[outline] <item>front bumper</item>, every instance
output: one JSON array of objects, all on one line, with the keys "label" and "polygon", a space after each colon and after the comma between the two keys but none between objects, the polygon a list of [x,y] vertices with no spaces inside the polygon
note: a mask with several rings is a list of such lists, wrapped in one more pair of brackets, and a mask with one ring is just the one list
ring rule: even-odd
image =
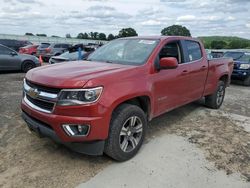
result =
[{"label": "front bumper", "polygon": [[250,70],[245,69],[247,70],[241,69],[234,69],[232,75],[232,79],[239,79],[243,80],[249,76],[250,76]]},{"label": "front bumper", "polygon": [[33,118],[24,112],[22,112],[22,117],[27,124],[30,130],[35,132],[39,137],[47,137],[53,140],[57,143],[63,144],[64,145],[72,150],[77,152],[80,153],[91,155],[102,155],[103,153],[105,141],[101,141],[83,142],[63,142],[58,136],[53,129],[48,125],[38,120]]},{"label": "front bumper", "polygon": [[[104,140],[108,137],[109,125],[109,114],[105,113],[97,117],[93,116],[90,112],[96,112],[93,114],[99,114],[95,111],[101,108],[97,105],[92,106],[66,107],[64,108],[56,107],[53,113],[47,113],[39,111],[33,108],[26,103],[23,98],[21,105],[22,110],[31,117],[48,125],[53,129],[62,142],[82,142],[89,141]],[[85,124],[90,125],[90,130],[88,136],[82,137],[71,137],[66,133],[62,127],[63,124]]]}]

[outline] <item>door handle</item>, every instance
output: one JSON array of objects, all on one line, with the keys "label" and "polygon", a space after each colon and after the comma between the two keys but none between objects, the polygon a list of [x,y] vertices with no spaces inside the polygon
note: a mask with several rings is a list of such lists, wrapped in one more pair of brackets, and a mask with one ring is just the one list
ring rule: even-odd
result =
[{"label": "door handle", "polygon": [[203,70],[207,68],[207,66],[203,65],[201,68],[201,70]]},{"label": "door handle", "polygon": [[182,75],[186,75],[188,72],[188,70],[183,70],[182,73]]}]

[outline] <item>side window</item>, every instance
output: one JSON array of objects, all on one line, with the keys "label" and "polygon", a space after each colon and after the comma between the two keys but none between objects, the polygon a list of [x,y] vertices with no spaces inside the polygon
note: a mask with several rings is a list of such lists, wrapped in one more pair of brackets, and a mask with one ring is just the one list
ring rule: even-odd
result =
[{"label": "side window", "polygon": [[2,46],[0,46],[0,55],[10,55],[10,54],[12,51],[7,48],[6,48]]},{"label": "side window", "polygon": [[202,58],[202,53],[201,48],[199,43],[195,41],[186,41],[187,53],[189,61],[189,62],[198,60]]},{"label": "side window", "polygon": [[161,50],[159,54],[159,59],[166,57],[172,57],[176,58],[179,63],[182,63],[181,49],[179,44],[180,43],[176,41],[176,42],[167,43]]},{"label": "side window", "polygon": [[61,44],[56,44],[55,43],[54,48],[61,48]]},{"label": "side window", "polygon": [[62,44],[62,48],[69,48],[69,45],[67,44]]}]

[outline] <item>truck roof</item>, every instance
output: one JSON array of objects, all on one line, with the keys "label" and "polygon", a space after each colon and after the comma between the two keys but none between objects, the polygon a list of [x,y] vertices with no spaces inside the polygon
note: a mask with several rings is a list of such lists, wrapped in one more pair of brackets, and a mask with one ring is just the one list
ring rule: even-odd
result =
[{"label": "truck roof", "polygon": [[164,40],[169,38],[173,38],[181,40],[185,40],[186,39],[191,40],[189,39],[194,40],[199,40],[196,38],[181,36],[136,36],[134,37],[126,37],[127,40],[129,38],[134,39],[132,38],[142,39],[157,40]]}]

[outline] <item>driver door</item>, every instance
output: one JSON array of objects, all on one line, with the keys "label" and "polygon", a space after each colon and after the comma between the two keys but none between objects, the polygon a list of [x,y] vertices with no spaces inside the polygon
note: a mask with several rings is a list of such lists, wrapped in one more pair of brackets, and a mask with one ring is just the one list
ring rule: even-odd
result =
[{"label": "driver door", "polygon": [[189,76],[189,66],[184,64],[184,58],[182,48],[181,41],[171,41],[166,44],[161,50],[159,54],[159,59],[166,57],[173,57],[177,59],[180,65],[175,69],[162,69],[158,72],[154,74],[153,79],[154,86],[155,106],[154,113],[156,116],[171,110],[186,103],[188,101],[188,97],[189,86],[190,82],[188,78]]}]

